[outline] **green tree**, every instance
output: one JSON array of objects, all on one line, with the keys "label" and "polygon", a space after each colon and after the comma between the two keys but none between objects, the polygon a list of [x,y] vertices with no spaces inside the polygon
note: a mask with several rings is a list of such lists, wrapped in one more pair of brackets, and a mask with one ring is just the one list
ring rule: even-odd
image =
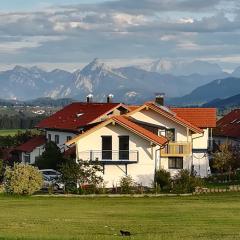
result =
[{"label": "green tree", "polygon": [[232,167],[234,163],[234,160],[233,153],[230,149],[230,146],[227,144],[222,144],[219,146],[219,150],[214,153],[213,154],[213,162],[212,166],[219,171],[223,175],[224,172],[228,172],[230,177],[231,170],[232,172]]},{"label": "green tree", "polygon": [[8,193],[12,193],[22,195],[30,195],[37,191],[41,189],[43,182],[42,175],[38,170],[38,169],[30,165],[19,164],[15,164],[13,168],[7,167],[6,168],[5,174],[4,176],[6,192]]},{"label": "green tree", "polygon": [[100,173],[102,172],[102,166],[98,164],[91,164],[91,162],[87,161],[79,160],[76,162],[75,160],[71,160],[69,159],[62,164],[59,169],[62,175],[62,180],[65,185],[67,191],[71,191],[75,188],[73,187],[78,185],[82,190],[84,187],[84,185],[91,185],[96,189],[99,184],[103,182],[103,179]]},{"label": "green tree", "polygon": [[65,160],[60,150],[57,145],[53,142],[48,142],[45,146],[45,150],[41,156],[36,160],[35,165],[40,169],[58,169],[61,164],[65,162]]}]

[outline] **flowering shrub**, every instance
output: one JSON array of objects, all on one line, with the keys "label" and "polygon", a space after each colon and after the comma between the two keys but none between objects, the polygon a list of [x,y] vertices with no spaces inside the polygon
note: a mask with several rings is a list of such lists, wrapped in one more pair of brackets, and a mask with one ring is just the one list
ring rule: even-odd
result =
[{"label": "flowering shrub", "polygon": [[38,169],[34,167],[29,165],[19,164],[15,164],[12,168],[8,167],[6,169],[4,177],[5,183],[5,189],[7,193],[12,193],[22,195],[31,195],[35,192],[41,189],[41,188],[43,184],[42,174],[38,171]]}]

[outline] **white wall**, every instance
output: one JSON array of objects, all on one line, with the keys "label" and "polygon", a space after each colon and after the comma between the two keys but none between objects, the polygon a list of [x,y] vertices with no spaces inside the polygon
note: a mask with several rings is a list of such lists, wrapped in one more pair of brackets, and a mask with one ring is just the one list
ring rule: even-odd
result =
[{"label": "white wall", "polygon": [[[119,140],[118,136],[125,135],[129,135],[129,150],[135,150],[139,151],[139,162],[132,164],[128,164],[128,174],[132,176],[136,182],[143,185],[150,186],[152,182],[154,177],[155,165],[155,150],[160,147],[151,147],[149,141],[145,140],[137,135],[116,124],[117,125],[109,125],[100,129],[96,130],[95,132],[88,135],[81,139],[79,139],[76,145],[77,147],[77,155],[78,159],[83,158],[83,154],[80,153],[84,151],[95,150],[102,151],[102,140],[101,136],[108,135],[112,135],[112,150],[119,151]],[[105,165],[105,172],[103,176],[107,187],[119,185],[119,181],[122,176],[125,176],[125,165]]]},{"label": "white wall", "polygon": [[55,135],[59,135],[59,144],[56,145],[61,149],[62,153],[65,149],[65,144],[67,140],[68,135],[69,136],[73,137],[72,138],[76,136],[76,134],[69,132],[52,131],[51,131],[47,130],[46,133],[46,137],[48,140],[48,134],[51,134],[51,139],[54,143],[55,139]]},{"label": "white wall", "polygon": [[[175,140],[178,141],[187,141],[187,128],[182,126],[171,120],[151,110],[142,110],[142,111],[134,113],[134,114],[130,116],[134,118],[137,120],[145,122],[162,126],[168,128],[174,128],[175,130]],[[191,141],[190,138],[189,141]]]},{"label": "white wall", "polygon": [[204,150],[208,149],[208,145],[209,133],[209,129],[207,128],[208,129],[203,129],[204,132],[199,134],[194,134],[192,135],[193,143],[193,149],[206,149]]},{"label": "white wall", "polygon": [[[45,145],[41,145],[43,146],[40,146],[36,148],[30,153],[29,152],[30,156],[30,164],[34,164],[35,162],[36,157],[38,157],[42,155],[42,154],[45,150]],[[20,156],[21,156],[21,159],[22,163],[27,163],[24,160],[24,158],[25,154],[29,154],[28,153],[22,152]]]}]

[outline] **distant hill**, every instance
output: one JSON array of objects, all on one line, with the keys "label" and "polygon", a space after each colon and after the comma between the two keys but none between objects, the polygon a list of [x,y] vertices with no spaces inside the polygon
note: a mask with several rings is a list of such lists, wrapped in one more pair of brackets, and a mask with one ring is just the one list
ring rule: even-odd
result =
[{"label": "distant hill", "polygon": [[209,83],[199,87],[192,91],[191,93],[184,96],[183,97],[168,99],[168,104],[175,105],[201,105],[214,100],[215,99],[220,99],[227,98],[240,93],[240,78],[230,77],[227,78],[215,80]]},{"label": "distant hill", "polygon": [[76,100],[74,100],[70,98],[65,98],[55,99],[47,97],[45,98],[39,98],[31,100],[25,101],[12,100],[8,100],[0,99],[0,106],[8,106],[6,107],[15,106],[31,106],[50,107],[62,107],[67,105],[75,101]]},{"label": "distant hill", "polygon": [[240,94],[236,94],[238,95],[235,95],[231,97],[223,99],[214,99],[214,100],[207,103],[202,106],[204,107],[215,107],[219,109],[225,109],[229,108],[240,107]]}]

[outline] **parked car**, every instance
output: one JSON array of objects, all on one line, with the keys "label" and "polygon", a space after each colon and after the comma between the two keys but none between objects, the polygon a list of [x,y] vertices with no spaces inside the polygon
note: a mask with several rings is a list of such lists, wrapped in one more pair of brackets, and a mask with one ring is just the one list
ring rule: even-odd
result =
[{"label": "parked car", "polygon": [[43,169],[38,171],[41,172],[43,176],[43,189],[47,189],[51,186],[53,186],[54,190],[62,190],[64,189],[64,185],[60,180],[61,175],[58,171],[51,169]]},{"label": "parked car", "polygon": [[61,174],[57,171],[53,169],[42,169],[40,170],[39,170],[42,174],[52,179],[59,179],[61,176]]}]

